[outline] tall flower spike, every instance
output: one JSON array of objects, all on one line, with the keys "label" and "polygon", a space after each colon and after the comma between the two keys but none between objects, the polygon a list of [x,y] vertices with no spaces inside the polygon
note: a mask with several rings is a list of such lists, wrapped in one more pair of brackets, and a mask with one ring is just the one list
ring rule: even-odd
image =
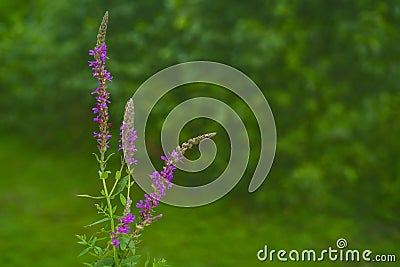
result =
[{"label": "tall flower spike", "polygon": [[100,26],[99,31],[97,38],[97,44],[94,49],[89,51],[89,55],[93,55],[94,59],[93,61],[89,61],[89,66],[92,67],[93,75],[98,81],[98,87],[91,93],[96,95],[96,106],[92,110],[95,116],[94,121],[99,124],[99,131],[94,133],[94,137],[98,143],[98,148],[103,156],[105,152],[109,147],[108,142],[111,136],[108,129],[111,125],[109,121],[108,104],[110,103],[109,96],[110,94],[107,90],[107,86],[106,82],[112,80],[110,73],[107,71],[105,62],[107,58],[107,48],[105,43],[105,39],[108,20],[108,12],[106,12],[103,18],[102,22]]},{"label": "tall flower spike", "polygon": [[137,150],[134,142],[137,138],[136,130],[134,128],[134,104],[132,99],[129,99],[127,103],[125,108],[124,119],[120,129],[121,129],[120,134],[121,137],[120,142],[121,142],[120,149],[123,149],[124,155],[124,159],[128,166],[129,170],[132,170],[132,165],[137,164],[137,160],[134,159],[134,155]]}]

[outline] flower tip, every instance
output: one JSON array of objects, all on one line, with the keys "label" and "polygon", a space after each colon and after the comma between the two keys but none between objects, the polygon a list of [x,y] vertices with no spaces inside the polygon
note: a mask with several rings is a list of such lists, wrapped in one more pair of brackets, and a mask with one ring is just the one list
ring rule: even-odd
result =
[{"label": "flower tip", "polygon": [[207,138],[211,138],[215,136],[217,133],[216,132],[212,132],[212,133],[205,134],[207,135]]}]

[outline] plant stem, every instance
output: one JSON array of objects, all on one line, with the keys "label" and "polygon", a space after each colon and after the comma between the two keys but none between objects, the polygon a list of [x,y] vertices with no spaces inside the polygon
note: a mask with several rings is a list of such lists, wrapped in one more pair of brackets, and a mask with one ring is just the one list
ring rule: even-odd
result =
[{"label": "plant stem", "polygon": [[[104,193],[106,198],[108,209],[110,220],[111,231],[114,232],[115,230],[114,217],[113,213],[113,209],[110,198],[110,194],[108,192],[108,188],[105,179],[102,179]],[[101,156],[100,169],[103,174],[105,171],[105,164],[106,166],[105,157],[105,149],[102,149],[101,154]],[[114,261],[117,265],[118,259],[118,257],[116,247],[113,246]]]},{"label": "plant stem", "polygon": [[[105,179],[103,179],[103,186],[106,197],[106,199],[108,207],[109,214],[111,227],[111,231],[114,232],[115,232],[115,226],[114,221],[113,208],[111,203],[110,196],[108,193],[107,185],[106,184]],[[114,262],[116,263],[118,262],[118,258],[117,251],[115,246],[113,246]]]},{"label": "plant stem", "polygon": [[129,198],[130,200],[130,194],[131,180],[131,175],[130,173],[128,177],[127,192],[127,200]]},{"label": "plant stem", "polygon": [[[110,192],[109,193],[110,197],[112,196],[115,189],[119,181],[119,178],[118,180],[116,179],[112,188]],[[120,173],[122,173],[124,165],[124,161],[121,161],[121,164]]]}]

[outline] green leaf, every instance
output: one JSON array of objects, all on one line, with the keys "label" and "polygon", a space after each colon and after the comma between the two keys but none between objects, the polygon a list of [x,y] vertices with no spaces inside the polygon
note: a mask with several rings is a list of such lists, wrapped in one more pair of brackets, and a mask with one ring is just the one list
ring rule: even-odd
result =
[{"label": "green leaf", "polygon": [[121,178],[121,171],[116,171],[115,175],[115,179],[118,180]]},{"label": "green leaf", "polygon": [[96,246],[95,245],[94,250],[97,255],[101,255],[103,251],[101,247]]},{"label": "green leaf", "polygon": [[106,163],[111,157],[112,156],[116,153],[111,153],[110,156],[109,154],[105,160]]},{"label": "green leaf", "polygon": [[150,261],[150,256],[148,255],[144,265],[144,267],[147,267]]},{"label": "green leaf", "polygon": [[165,259],[160,259],[156,262],[155,258],[153,262],[153,267],[158,267],[171,266],[169,265],[168,265]]},{"label": "green leaf", "polygon": [[86,248],[79,253],[78,257],[80,257],[84,255],[88,252],[90,252],[88,251],[92,248],[90,247],[88,247]]},{"label": "green leaf", "polygon": [[[136,248],[134,242],[133,241],[129,243],[129,248],[133,256],[134,254],[135,256],[136,250]],[[133,243],[133,248],[132,246]]]},{"label": "green leaf", "polygon": [[117,188],[114,194],[112,195],[115,196],[117,195],[123,191],[128,181],[129,177],[128,175],[124,177],[118,182]]},{"label": "green leaf", "polygon": [[138,260],[141,256],[142,255],[134,255],[132,256],[131,256],[127,258],[122,261],[122,264],[126,264],[128,266],[132,266],[136,265],[136,264]]},{"label": "green leaf", "polygon": [[87,244],[86,237],[85,235],[80,236],[82,235],[76,235],[76,237],[81,241],[77,241],[78,244],[86,245]]},{"label": "green leaf", "polygon": [[[131,248],[131,252],[133,248],[134,250],[136,246],[135,247],[135,242],[130,242],[129,245],[130,250]],[[136,254],[134,252],[133,250],[133,254]]]},{"label": "green leaf", "polygon": [[90,242],[90,246],[94,246],[96,242],[97,238],[98,237],[94,237],[92,241]]},{"label": "green leaf", "polygon": [[110,171],[104,171],[106,172],[102,172],[98,173],[100,174],[100,179],[107,179],[109,175]]},{"label": "green leaf", "polygon": [[85,194],[81,194],[76,196],[81,197],[82,197],[94,199],[102,199],[106,197],[102,196],[92,196]]},{"label": "green leaf", "polygon": [[120,241],[119,247],[120,245],[121,250],[125,250],[127,246],[128,242],[129,244],[130,239],[127,237],[120,237],[119,241]]},{"label": "green leaf", "polygon": [[107,217],[105,218],[104,218],[95,222],[85,226],[85,227],[89,227],[102,223],[110,220],[111,219]]},{"label": "green leaf", "polygon": [[123,194],[121,194],[119,195],[120,199],[122,205],[125,206],[126,202],[126,199]]},{"label": "green leaf", "polygon": [[100,163],[100,160],[97,154],[96,153],[92,153],[96,158],[97,162]]},{"label": "green leaf", "polygon": [[98,261],[93,265],[96,267],[112,267],[112,266],[114,262],[113,258],[106,258],[100,261]]}]

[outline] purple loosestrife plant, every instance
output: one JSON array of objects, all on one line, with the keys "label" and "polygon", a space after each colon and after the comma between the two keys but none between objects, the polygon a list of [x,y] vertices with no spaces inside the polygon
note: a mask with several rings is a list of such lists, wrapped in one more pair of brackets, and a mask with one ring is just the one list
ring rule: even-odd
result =
[{"label": "purple loosestrife plant", "polygon": [[[98,173],[102,186],[99,196],[92,196],[84,194],[79,196],[93,199],[99,202],[95,206],[101,218],[86,227],[101,226],[99,230],[88,237],[84,234],[75,236],[79,239],[78,243],[85,247],[78,256],[89,255],[93,257],[93,261],[84,263],[87,266],[97,267],[102,266],[111,266],[126,267],[136,265],[140,256],[136,252],[136,244],[140,242],[139,237],[145,227],[162,218],[162,214],[153,215],[154,211],[162,197],[166,195],[166,190],[172,187],[173,173],[176,169],[176,164],[183,161],[184,152],[205,139],[213,137],[215,133],[205,134],[191,139],[176,148],[166,156],[160,156],[164,163],[162,170],[153,172],[149,177],[152,181],[153,192],[144,195],[144,199],[140,200],[136,205],[137,210],[131,210],[132,203],[130,189],[133,184],[133,178],[134,166],[138,163],[134,156],[137,151],[134,142],[138,138],[134,126],[134,105],[133,100],[129,99],[126,105],[122,124],[120,128],[120,141],[119,150],[123,151],[120,170],[115,171],[114,176],[107,168],[107,162],[113,154],[108,153],[110,136],[109,129],[111,125],[109,114],[110,95],[107,83],[112,81],[110,73],[106,68],[107,48],[105,41],[108,18],[108,12],[106,12],[99,28],[95,49],[89,51],[89,55],[93,56],[94,60],[88,62],[92,69],[93,75],[97,80],[97,88],[90,93],[96,97],[96,103],[92,110],[94,114],[94,121],[99,129],[93,133],[97,142],[98,154],[94,153],[99,165]],[[165,266],[165,260],[153,260],[153,266]],[[122,209],[122,215],[117,214]],[[123,178],[122,172],[127,173]],[[147,259],[145,266],[149,263]]]}]

